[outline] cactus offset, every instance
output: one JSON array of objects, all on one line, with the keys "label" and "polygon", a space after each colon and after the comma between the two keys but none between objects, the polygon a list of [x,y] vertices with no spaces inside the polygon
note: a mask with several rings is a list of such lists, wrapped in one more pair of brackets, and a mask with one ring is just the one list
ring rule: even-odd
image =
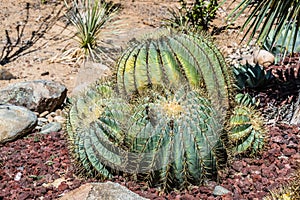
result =
[{"label": "cactus offset", "polygon": [[83,167],[83,171],[89,175],[99,174],[101,177],[106,178],[111,176],[111,169],[112,165],[116,169],[121,169],[125,164],[122,149],[120,148],[117,152],[113,149],[118,147],[122,143],[124,136],[122,128],[126,122],[127,117],[126,115],[130,109],[129,105],[122,99],[114,96],[114,92],[110,84],[103,84],[92,87],[82,95],[73,99],[72,104],[70,108],[66,126],[72,152],[75,160],[77,160],[80,166]]},{"label": "cactus offset", "polygon": [[244,153],[248,152],[253,155],[260,151],[264,144],[264,136],[263,121],[259,113],[251,107],[242,105],[237,105],[234,109],[233,113],[230,119],[229,125],[228,140],[233,144],[232,153]]}]

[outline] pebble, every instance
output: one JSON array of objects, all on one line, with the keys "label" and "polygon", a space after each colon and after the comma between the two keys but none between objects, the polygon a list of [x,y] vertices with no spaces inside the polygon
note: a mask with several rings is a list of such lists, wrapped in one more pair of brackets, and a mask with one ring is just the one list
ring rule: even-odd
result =
[{"label": "pebble", "polygon": [[41,118],[42,118],[49,114],[49,111],[45,111],[43,112],[38,116]]},{"label": "pebble", "polygon": [[47,134],[53,132],[57,132],[61,130],[62,128],[61,124],[58,122],[53,122],[49,123],[45,125],[42,127],[41,128],[40,133],[43,134]]},{"label": "pebble", "polygon": [[217,187],[216,185],[213,191],[213,194],[216,196],[220,196],[230,193],[230,191],[225,188],[221,186],[217,185]]}]

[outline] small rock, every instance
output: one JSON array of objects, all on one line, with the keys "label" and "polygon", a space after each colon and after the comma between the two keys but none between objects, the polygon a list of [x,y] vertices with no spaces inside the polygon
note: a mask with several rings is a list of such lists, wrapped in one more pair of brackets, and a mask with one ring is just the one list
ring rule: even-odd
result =
[{"label": "small rock", "polygon": [[10,141],[12,141],[19,137],[23,136],[32,130],[33,130],[37,123],[37,117],[34,113],[27,109],[23,107],[11,105],[0,105],[0,143],[4,143]]},{"label": "small rock", "polygon": [[16,181],[20,181],[22,176],[22,173],[20,172],[18,172],[15,177],[14,180]]},{"label": "small rock", "polygon": [[17,78],[6,69],[2,66],[0,64],[0,80],[9,80]]},{"label": "small rock", "polygon": [[52,119],[56,122],[63,123],[65,122],[65,118],[61,116],[56,116]]},{"label": "small rock", "polygon": [[40,133],[45,134],[47,134],[53,132],[57,132],[61,130],[62,128],[61,124],[58,122],[52,122],[50,123],[49,123],[43,126],[41,129]]},{"label": "small rock", "polygon": [[49,114],[49,111],[45,111],[40,114],[39,115],[40,118],[44,117]]},{"label": "small rock", "polygon": [[221,196],[229,193],[231,192],[225,188],[221,186],[217,185],[217,187],[216,185],[213,191],[213,195],[217,196]]},{"label": "small rock", "polygon": [[260,66],[267,67],[269,66],[275,62],[275,59],[274,55],[269,52],[265,50],[256,50],[258,51],[254,51],[254,62],[255,64],[259,64]]},{"label": "small rock", "polygon": [[81,66],[77,76],[75,86],[72,92],[72,95],[75,95],[79,93],[85,89],[91,84],[97,81],[100,77],[104,77],[110,74],[111,73],[109,68],[105,65],[102,64],[89,61],[87,61]]}]

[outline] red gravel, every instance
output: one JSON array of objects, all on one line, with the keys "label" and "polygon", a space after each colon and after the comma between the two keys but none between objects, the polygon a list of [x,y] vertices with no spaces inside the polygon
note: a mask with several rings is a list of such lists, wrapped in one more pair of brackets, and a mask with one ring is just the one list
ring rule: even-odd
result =
[{"label": "red gravel", "polygon": [[[269,127],[267,143],[263,152],[258,156],[254,158],[233,158],[226,169],[222,172],[219,184],[228,189],[231,193],[221,197],[213,197],[212,192],[216,182],[209,182],[206,186],[194,187],[190,191],[176,192],[169,193],[171,194],[158,196],[159,191],[153,188],[147,189],[144,183],[136,183],[128,181],[121,177],[116,178],[114,181],[126,186],[133,191],[144,197],[152,199],[248,199],[262,199],[263,196],[267,195],[269,190],[289,180],[292,173],[296,170],[300,163],[300,157],[299,152],[300,148],[299,133],[299,128],[294,126],[290,126],[283,124],[279,124],[275,126]],[[70,160],[66,143],[63,133],[59,132],[46,135],[34,133],[25,138],[0,146],[0,199],[37,199],[42,196],[45,199],[53,199],[58,197],[63,193],[78,187],[85,182],[93,180],[84,180],[80,179],[74,175],[74,168]],[[66,179],[56,186],[44,185],[55,181],[60,178]],[[13,180],[19,171],[22,175],[19,181]]]}]

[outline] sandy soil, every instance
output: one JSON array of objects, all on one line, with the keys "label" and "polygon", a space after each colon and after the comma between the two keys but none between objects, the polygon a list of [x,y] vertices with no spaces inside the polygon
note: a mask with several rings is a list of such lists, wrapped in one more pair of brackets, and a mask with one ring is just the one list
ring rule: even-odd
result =
[{"label": "sandy soil", "polygon": [[[0,15],[0,47],[1,51],[0,58],[0,65],[17,77],[16,79],[9,80],[0,80],[0,89],[10,83],[31,80],[43,79],[57,81],[65,85],[71,93],[76,84],[80,66],[73,63],[65,63],[53,62],[58,60],[64,51],[76,47],[76,43],[72,38],[74,31],[74,27],[67,25],[65,16],[66,10],[63,1],[57,0],[49,0],[46,4],[42,4],[40,0],[2,0],[0,3],[1,10]],[[126,46],[126,43],[133,38],[138,38],[162,25],[162,19],[168,15],[168,8],[177,6],[177,0],[140,0],[136,1],[118,0],[114,0],[115,3],[120,3],[122,8],[117,17],[117,25],[114,25],[113,29],[108,29],[104,31],[103,41],[113,45],[115,49],[120,50],[120,48]],[[214,36],[218,45],[227,52],[226,49],[235,47],[239,41],[237,38],[241,38],[237,28],[243,19],[243,17],[229,29]],[[216,28],[220,28],[226,24],[225,18],[233,6],[230,6],[227,2],[218,12],[217,18],[212,25]],[[113,68],[113,62],[105,63],[108,67]]]}]

